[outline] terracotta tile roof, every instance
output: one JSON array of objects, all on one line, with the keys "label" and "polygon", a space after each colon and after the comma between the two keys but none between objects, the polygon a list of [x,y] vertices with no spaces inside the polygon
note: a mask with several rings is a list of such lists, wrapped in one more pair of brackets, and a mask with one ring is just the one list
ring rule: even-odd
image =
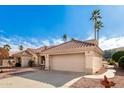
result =
[{"label": "terracotta tile roof", "polygon": [[32,56],[32,55],[28,50],[24,50],[24,51],[13,54],[12,56]]},{"label": "terracotta tile roof", "polygon": [[23,51],[11,54],[13,55],[11,56],[30,56],[35,55],[42,52],[42,51],[47,49],[51,47],[52,46],[45,46],[43,47],[37,48],[35,49],[29,48]]},{"label": "terracotta tile roof", "polygon": [[48,49],[43,51],[44,52],[49,51],[60,50],[74,48],[81,48],[88,47],[95,46],[95,44],[86,42],[84,41],[75,40],[71,40],[71,41],[63,43],[59,45],[49,48]]},{"label": "terracotta tile roof", "polygon": [[26,49],[29,50],[36,54],[39,53],[40,53],[45,50],[53,46],[42,46],[44,47],[42,47],[34,49],[30,48]]}]

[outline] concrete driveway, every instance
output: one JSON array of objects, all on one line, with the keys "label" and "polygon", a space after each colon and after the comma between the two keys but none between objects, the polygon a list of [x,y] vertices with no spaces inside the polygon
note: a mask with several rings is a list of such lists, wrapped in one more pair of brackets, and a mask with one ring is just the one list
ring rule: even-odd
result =
[{"label": "concrete driveway", "polygon": [[0,81],[0,87],[11,87],[26,88],[30,88],[35,87],[33,88],[41,87],[39,88],[43,87],[41,88],[45,87],[44,88],[60,87],[65,86],[63,85],[70,83],[68,82],[75,80],[73,79],[78,78],[84,75],[84,73],[68,72],[52,71],[39,71],[37,72],[36,72],[25,74],[20,75],[8,78],[2,79]]}]

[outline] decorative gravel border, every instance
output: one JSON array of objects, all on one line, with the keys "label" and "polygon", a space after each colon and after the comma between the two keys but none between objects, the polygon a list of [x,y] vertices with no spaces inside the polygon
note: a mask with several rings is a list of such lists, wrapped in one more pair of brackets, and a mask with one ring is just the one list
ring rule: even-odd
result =
[{"label": "decorative gravel border", "polygon": [[[76,82],[69,87],[71,88],[105,88],[100,84],[100,80],[102,79],[91,79],[82,77],[81,79],[80,79]],[[116,73],[114,78],[107,79],[114,82],[115,84],[116,82],[115,86],[111,87],[114,88],[124,88],[124,70],[120,69],[116,69]]]}]

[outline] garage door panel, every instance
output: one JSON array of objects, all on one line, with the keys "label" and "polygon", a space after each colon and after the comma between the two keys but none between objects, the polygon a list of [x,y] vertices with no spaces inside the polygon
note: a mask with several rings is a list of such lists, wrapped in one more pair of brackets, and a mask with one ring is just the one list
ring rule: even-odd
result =
[{"label": "garage door panel", "polygon": [[68,71],[79,72],[84,72],[85,68],[84,70],[85,66],[84,68],[84,54],[70,54],[68,55],[57,55],[51,56],[51,69],[54,70]]}]

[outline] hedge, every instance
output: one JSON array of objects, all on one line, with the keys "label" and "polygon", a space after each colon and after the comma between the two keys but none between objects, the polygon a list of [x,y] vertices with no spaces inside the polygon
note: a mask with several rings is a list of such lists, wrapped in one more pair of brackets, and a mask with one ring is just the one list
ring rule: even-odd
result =
[{"label": "hedge", "polygon": [[124,69],[124,56],[123,56],[121,57],[120,58],[118,63],[120,65],[118,66]]},{"label": "hedge", "polygon": [[115,60],[113,61],[118,62],[120,58],[120,57],[124,56],[124,51],[117,51],[119,52],[115,52],[112,56],[112,60]]}]

